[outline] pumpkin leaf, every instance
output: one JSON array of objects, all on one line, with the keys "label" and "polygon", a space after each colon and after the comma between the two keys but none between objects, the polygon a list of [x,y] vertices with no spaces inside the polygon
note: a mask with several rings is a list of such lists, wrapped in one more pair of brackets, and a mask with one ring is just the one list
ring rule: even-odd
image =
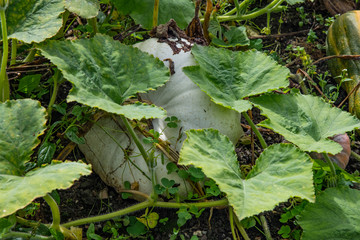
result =
[{"label": "pumpkin leaf", "polygon": [[269,118],[257,125],[269,128],[282,135],[289,141],[295,144],[300,148],[305,151],[336,154],[340,152],[343,148],[337,143],[327,138],[347,132],[360,127],[360,121],[349,113],[333,107],[326,103],[320,98],[309,95],[282,95],[270,94],[251,99],[251,102],[262,110],[262,115]]},{"label": "pumpkin leaf", "polygon": [[221,191],[226,193],[230,205],[234,207],[235,212],[240,220],[267,210],[271,210],[279,203],[287,200],[291,197],[296,196],[313,201],[314,197],[312,163],[309,156],[291,144],[278,144],[268,147],[257,160],[257,164],[244,179],[240,170],[233,144],[226,136],[219,134],[218,130],[210,129],[205,129],[201,130],[190,130],[186,132],[187,136],[180,153],[179,164],[191,164],[202,169],[206,176],[212,178],[218,185]]},{"label": "pumpkin leaf", "polygon": [[0,104],[0,163],[0,174],[22,175],[25,169],[25,163],[29,160],[34,148],[39,144],[38,136],[42,134],[45,129],[45,125],[46,121],[45,116],[45,109],[41,107],[39,102],[28,99],[23,99],[21,100],[10,100]]},{"label": "pumpkin leaf", "polygon": [[100,5],[98,0],[65,0],[65,7],[71,12],[73,12],[82,17],[87,19],[92,18],[97,16],[99,11]]},{"label": "pumpkin leaf", "polygon": [[357,190],[345,187],[341,188],[328,188],[316,198],[316,202],[313,204],[308,204],[299,216],[298,222],[303,229],[303,233],[302,240],[333,239],[350,240],[359,238],[360,232],[360,211],[359,206],[360,192]]},{"label": "pumpkin leaf", "polygon": [[26,43],[36,42],[37,43],[44,41],[44,40],[53,36],[57,33],[62,26],[62,19],[60,15],[64,10],[64,0],[11,0],[6,12],[7,25],[8,29],[8,38],[14,38],[22,41]]},{"label": "pumpkin leaf", "polygon": [[[186,28],[189,22],[191,21],[195,11],[194,4],[189,0],[162,0],[159,6],[158,20],[158,24],[163,24],[167,23],[170,19],[174,19],[179,27],[182,29]],[[134,19],[136,23],[141,24],[143,28],[148,29],[152,28],[153,11],[154,5],[154,0],[111,0],[114,4],[117,9],[120,13],[125,15],[129,14]]]},{"label": "pumpkin leaf", "polygon": [[287,77],[289,70],[283,66],[279,65],[269,57],[262,53],[257,51],[235,52],[225,49],[220,49],[212,47],[204,47],[196,45],[192,48],[192,52],[199,66],[191,66],[182,68],[186,75],[193,81],[206,93],[207,93],[214,102],[225,107],[241,112],[245,111],[251,108],[251,104],[247,100],[243,100],[243,98],[262,93],[277,89],[288,85]]},{"label": "pumpkin leaf", "polygon": [[226,39],[226,43],[221,39],[215,38],[212,40],[212,44],[213,44],[220,47],[233,47],[248,46],[250,45],[250,41],[246,33],[246,28],[243,26],[237,27],[231,26],[229,30],[223,34]]},{"label": "pumpkin leaf", "polygon": [[39,46],[43,54],[53,62],[62,72],[65,78],[75,85],[68,97],[67,101],[75,101],[93,107],[97,107],[109,112],[124,115],[130,119],[153,118],[161,118],[165,116],[165,110],[144,104],[128,105],[121,106],[127,99],[136,95],[136,93],[142,93],[153,90],[162,85],[169,80],[169,70],[164,66],[163,62],[135,48],[120,43],[105,35],[98,34],[93,39],[84,39],[73,41],[50,41]]},{"label": "pumpkin leaf", "polygon": [[82,175],[87,175],[91,173],[90,165],[82,164],[84,163],[69,162],[65,163],[51,165],[28,172],[25,176],[19,176],[0,174],[0,218],[9,215],[31,203],[34,199],[45,195],[55,189],[65,189],[71,186],[74,180],[78,179]]}]

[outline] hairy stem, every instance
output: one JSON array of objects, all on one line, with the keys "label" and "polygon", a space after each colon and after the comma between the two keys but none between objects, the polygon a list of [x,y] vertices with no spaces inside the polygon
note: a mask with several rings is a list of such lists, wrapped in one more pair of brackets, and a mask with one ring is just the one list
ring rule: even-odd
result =
[{"label": "hairy stem", "polygon": [[164,202],[146,201],[118,211],[111,213],[103,215],[92,217],[77,220],[66,223],[61,226],[68,228],[72,226],[77,226],[87,224],[94,222],[104,221],[113,218],[124,215],[150,207],[154,207],[173,208],[188,207],[195,206],[199,208],[211,207],[222,206],[226,206],[228,203],[227,199],[212,201],[207,202],[193,203],[189,204],[189,203]]},{"label": "hairy stem", "polygon": [[235,214],[234,216],[235,223],[237,227],[237,228],[240,232],[240,233],[243,237],[246,240],[250,240],[250,239],[245,230],[243,226]]},{"label": "hairy stem", "polygon": [[271,233],[268,226],[267,221],[264,215],[262,214],[260,214],[260,220],[262,224],[266,239],[269,240],[273,240],[273,237],[272,239]]},{"label": "hairy stem", "polygon": [[8,56],[8,45],[7,26],[6,21],[5,8],[1,8],[0,11],[0,15],[2,31],[3,47],[3,52],[1,64],[0,77],[0,102],[3,102],[10,99],[10,87],[6,72]]},{"label": "hairy stem", "polygon": [[246,112],[242,112],[242,114],[248,123],[251,127],[253,131],[256,135],[263,149],[267,148],[267,145],[263,137],[249,116]]},{"label": "hairy stem", "polygon": [[54,230],[60,231],[60,213],[59,208],[56,202],[51,196],[52,195],[48,194],[43,197],[44,199],[50,207],[52,214],[53,222],[52,220],[51,228],[56,229]]}]

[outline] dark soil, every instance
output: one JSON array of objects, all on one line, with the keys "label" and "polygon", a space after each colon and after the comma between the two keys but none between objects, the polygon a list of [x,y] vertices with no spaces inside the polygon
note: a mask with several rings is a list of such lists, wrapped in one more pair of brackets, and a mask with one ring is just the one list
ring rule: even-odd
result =
[{"label": "dark soil", "polygon": [[[313,13],[320,14],[325,18],[331,16],[319,2],[312,3],[308,1],[304,5],[304,12],[308,14],[309,23],[299,28],[299,14],[296,8],[301,5],[290,6],[288,10],[282,17],[284,23],[279,27],[280,13],[271,15],[272,19],[272,33],[276,33],[279,28],[279,34],[289,33],[289,35],[279,36],[270,36],[263,39],[264,50],[274,51],[283,59],[288,59],[289,52],[285,50],[289,44],[304,47],[314,62],[326,55],[324,49],[319,50],[315,44],[324,45],[326,28],[316,22]],[[61,201],[60,205],[62,222],[66,222],[90,216],[109,213],[136,204],[135,200],[123,200],[120,194],[110,187],[106,186],[94,172],[89,176],[83,177],[73,185],[70,189],[58,191]],[[208,239],[220,240],[233,239],[230,227],[228,209],[214,209],[205,210],[198,219],[194,217],[182,227],[178,235],[182,235],[188,240],[194,235],[203,240]],[[143,237],[149,239],[169,239],[177,225],[177,218],[176,210],[168,209],[154,209],[160,215],[160,219],[169,218],[166,224],[159,223],[156,227]],[[251,166],[253,154],[256,159],[261,152],[260,144],[255,138],[254,153],[250,144],[238,144],[236,150],[241,165]],[[283,212],[281,208],[288,204],[284,203],[272,211],[265,213],[271,233],[274,239],[282,239],[277,232],[283,224],[279,222],[280,216]],[[51,222],[51,213],[46,203],[39,200],[42,204],[34,219]],[[268,144],[283,142],[283,138],[274,132],[264,129],[262,133]],[[258,224],[246,231],[251,239],[259,240],[265,238],[262,232],[262,226]],[[298,31],[314,29],[319,39],[314,43],[307,43],[307,32]],[[292,73],[303,67],[300,60],[293,59],[287,63]],[[71,86],[66,84],[61,87],[58,98],[59,102],[65,98]],[[352,172],[360,169],[360,163],[352,158],[346,170]],[[95,223],[96,233],[106,238],[111,236],[102,231],[105,222]],[[264,119],[255,108],[252,112],[255,124]],[[261,28],[266,25],[266,16],[262,16],[254,21]],[[327,70],[326,61],[317,65],[317,72],[323,72]],[[244,131],[247,137],[244,141],[251,139],[247,123],[243,120]],[[342,91],[335,105],[345,98],[346,93]],[[359,145],[354,143],[353,151],[360,153]],[[127,234],[125,228],[119,230],[119,234]],[[141,211],[132,215],[140,216],[145,212]],[[83,235],[85,235],[88,225],[85,225]],[[78,160],[84,157],[77,153]],[[56,121],[55,115],[51,121]]]}]

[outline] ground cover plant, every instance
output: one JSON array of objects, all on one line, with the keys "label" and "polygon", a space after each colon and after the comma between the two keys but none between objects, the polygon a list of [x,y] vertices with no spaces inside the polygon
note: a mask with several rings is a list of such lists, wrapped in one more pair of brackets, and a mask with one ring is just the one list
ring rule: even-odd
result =
[{"label": "ground cover plant", "polygon": [[[274,20],[281,26],[288,7],[299,13],[299,28],[316,20],[326,33],[328,26],[343,28],[342,17],[330,17],[325,20],[323,16],[306,12],[302,6],[312,3],[300,0],[244,1],[223,1],[157,0],[153,1],[93,0],[2,0],[0,4],[2,51],[0,81],[0,239],[155,239],[159,227],[170,225],[170,216],[160,216],[160,209],[176,209],[176,223],[167,230],[169,239],[199,239],[199,233],[187,235],[181,233],[187,222],[202,216],[205,209],[220,209],[226,214],[230,237],[234,239],[252,239],[254,230],[264,239],[355,239],[359,235],[358,184],[360,180],[357,169],[350,172],[344,170],[350,155],[359,159],[358,155],[350,150],[350,140],[344,142],[341,137],[357,142],[360,123],[351,101],[357,96],[357,47],[333,44],[330,29],[327,44],[333,78],[318,68],[304,47],[286,46],[286,56],[267,50]],[[93,171],[100,175],[104,182],[115,189],[120,199],[134,198],[137,202],[114,210],[108,205],[109,212],[65,221],[61,218],[65,213],[58,207],[73,200],[60,198],[59,191],[70,188],[81,176],[89,175]],[[268,212],[280,211],[280,225],[273,232]],[[42,200],[50,207],[51,219],[39,217],[39,204]],[[247,140],[250,147],[249,161],[244,163],[240,150]],[[279,135],[282,141],[269,144],[265,132]],[[305,41],[314,45],[318,37],[311,28]],[[348,96],[342,97],[340,106],[334,106],[341,92],[341,84],[345,85]],[[255,111],[260,111],[261,122],[254,124]],[[334,61],[342,62],[342,69],[332,69]],[[350,98],[349,112],[342,105]],[[99,199],[109,199],[105,191]],[[296,73],[291,65],[299,62]],[[350,19],[349,25],[358,23]],[[83,153],[77,152],[77,144]],[[250,132],[244,134],[242,127]],[[208,236],[211,240],[220,237]]]}]

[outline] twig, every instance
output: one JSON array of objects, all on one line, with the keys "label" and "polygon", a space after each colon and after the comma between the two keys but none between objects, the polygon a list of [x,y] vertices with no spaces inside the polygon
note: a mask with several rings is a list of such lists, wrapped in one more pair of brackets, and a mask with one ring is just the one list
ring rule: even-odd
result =
[{"label": "twig", "polygon": [[[300,31],[287,33],[279,34],[266,35],[250,36],[247,38],[251,39],[259,39],[276,38],[280,38],[287,37],[295,35],[303,34],[307,33],[312,29],[307,29],[309,30],[302,30]],[[320,28],[320,26],[315,26],[313,30],[316,30]]]},{"label": "twig", "polygon": [[350,60],[356,59],[356,60],[360,59],[360,55],[333,55],[331,56],[327,56],[319,59],[312,63],[312,65],[315,65],[323,61],[328,60],[335,58],[338,58]]},{"label": "twig", "polygon": [[300,73],[301,73],[312,83],[315,88],[327,102],[331,102],[330,101],[323,93],[317,85],[313,80],[306,72],[301,69],[299,69],[297,70],[297,74]]},{"label": "twig", "polygon": [[339,109],[345,102],[353,93],[359,89],[360,83],[360,82],[358,83],[357,84],[350,92],[346,97],[338,106]]}]

